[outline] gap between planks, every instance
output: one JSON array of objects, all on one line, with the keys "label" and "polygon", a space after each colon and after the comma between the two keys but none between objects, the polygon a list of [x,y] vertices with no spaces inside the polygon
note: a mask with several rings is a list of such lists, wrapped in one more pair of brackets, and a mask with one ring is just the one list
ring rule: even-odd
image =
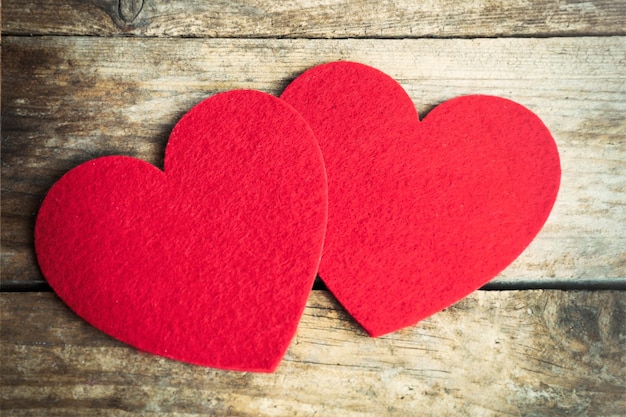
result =
[{"label": "gap between planks", "polygon": [[591,32],[576,34],[532,34],[498,35],[434,36],[419,36],[415,37],[399,35],[395,36],[373,36],[357,37],[351,36],[327,38],[310,36],[300,36],[294,37],[269,35],[265,36],[253,35],[229,35],[212,37],[197,35],[162,36],[156,35],[135,35],[131,36],[124,34],[101,35],[97,34],[81,34],[77,35],[62,33],[37,33],[27,34],[16,32],[3,31],[2,36],[9,36],[19,38],[38,38],[42,37],[77,38],[108,38],[112,39],[119,38],[143,40],[159,39],[164,40],[204,40],[227,41],[239,40],[260,41],[298,40],[307,41],[317,41],[330,40],[334,41],[351,40],[375,41],[390,40],[473,40],[514,39],[556,39],[624,37],[626,33],[612,32],[599,34]]},{"label": "gap between planks", "polygon": [[[609,279],[601,279],[557,281],[552,283],[544,281],[516,281],[512,282],[500,281],[489,283],[481,287],[478,291],[513,291],[536,290],[588,291],[626,291],[626,278],[613,278]],[[46,281],[5,281],[0,283],[0,292],[50,292],[53,290]],[[315,282],[312,289],[314,291],[327,291],[326,285],[318,278]]]}]

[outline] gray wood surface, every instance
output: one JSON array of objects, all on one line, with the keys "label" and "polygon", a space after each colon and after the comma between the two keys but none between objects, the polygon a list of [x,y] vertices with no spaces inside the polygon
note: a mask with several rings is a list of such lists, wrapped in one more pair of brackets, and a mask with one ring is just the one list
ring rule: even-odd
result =
[{"label": "gray wood surface", "polygon": [[176,37],[240,37],[348,38],[482,37],[616,35],[626,35],[626,4],[621,1],[592,0],[588,1],[504,0],[500,1],[486,0],[464,1],[448,0],[425,2],[406,0],[331,0],[321,1],[301,0],[279,1],[271,0],[249,1],[153,0],[52,0],[42,1],[4,0],[3,31],[8,34],[49,34],[106,36],[121,35]]},{"label": "gray wood surface", "polygon": [[35,214],[46,191],[60,176],[81,162],[106,154],[134,155],[162,167],[164,145],[175,122],[196,103],[215,92],[248,87],[278,95],[297,74],[314,65],[334,60],[355,60],[378,67],[400,81],[423,116],[440,102],[462,94],[495,94],[516,100],[537,113],[551,130],[559,146],[563,167],[562,189],[548,223],[526,252],[494,281],[496,288],[527,288],[523,291],[480,291],[413,327],[376,339],[368,338],[326,291],[313,291],[296,336],[275,375],[229,372],[193,366],[137,352],[87,325],[50,292],[0,292],[0,415],[5,416],[197,416],[409,416],[622,416],[626,408],[626,291],[577,291],[527,290],[531,288],[626,288],[626,2],[614,0],[568,1],[444,0],[435,2],[356,0],[223,1],[143,0],[6,0],[2,1],[1,290],[46,289],[34,257],[32,237]]},{"label": "gray wood surface", "polygon": [[64,173],[81,162],[106,154],[124,154],[142,158],[160,166],[167,137],[177,120],[196,103],[216,92],[239,88],[254,88],[278,95],[288,82],[306,69],[321,62],[341,59],[359,61],[375,66],[397,79],[412,97],[421,115],[437,104],[458,95],[479,93],[505,96],[526,105],[543,119],[556,139],[562,159],[563,175],[561,190],[548,223],[528,249],[495,282],[541,285],[578,282],[603,282],[626,283],[626,141],[626,88],[624,58],[626,37],[602,37],[534,39],[429,40],[266,40],[61,37],[7,37],[3,39],[3,93],[2,194],[3,281],[43,282],[32,251],[32,235],[35,213],[46,191]]},{"label": "gray wood surface", "polygon": [[499,416],[621,416],[626,408],[626,354],[623,348],[626,338],[626,292],[479,291],[449,309],[415,326],[378,339],[369,338],[325,291],[312,292],[297,335],[276,374],[253,374],[210,370],[141,353],[102,334],[74,315],[51,293],[4,293],[0,299],[2,317],[1,338],[2,407],[9,416],[155,415],[276,416]]}]

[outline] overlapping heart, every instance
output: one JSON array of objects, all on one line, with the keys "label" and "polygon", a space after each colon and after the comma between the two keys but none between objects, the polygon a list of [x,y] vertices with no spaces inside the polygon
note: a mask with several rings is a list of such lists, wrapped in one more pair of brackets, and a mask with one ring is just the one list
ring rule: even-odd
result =
[{"label": "overlapping heart", "polygon": [[440,105],[421,122],[409,97],[396,81],[376,69],[358,63],[336,62],[315,67],[296,78],[279,99],[260,92],[234,91],[213,96],[193,108],[175,127],[168,143],[163,171],[137,159],[115,156],[92,160],[70,171],[51,188],[38,214],[35,233],[36,253],[43,273],[59,296],[84,319],[103,331],[142,350],[193,363],[224,369],[269,372],[277,367],[295,333],[318,267],[320,276],[345,308],[374,337],[411,325],[457,301],[493,278],[523,251],[543,226],[555,201],[560,181],[560,165],[556,144],[540,119],[521,105],[502,98],[486,96],[462,96]]}]

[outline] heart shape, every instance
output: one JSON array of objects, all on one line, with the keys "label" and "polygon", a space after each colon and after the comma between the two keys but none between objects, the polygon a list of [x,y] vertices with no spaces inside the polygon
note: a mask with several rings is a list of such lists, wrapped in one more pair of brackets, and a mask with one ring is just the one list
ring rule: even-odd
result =
[{"label": "heart shape", "polygon": [[275,370],[294,335],[318,268],[327,217],[327,185],[321,153],[310,128],[300,115],[280,99],[257,91],[232,91],[213,96],[194,107],[176,124],[167,145],[163,171],[141,160],[119,156],[105,157],[89,161],[71,170],[52,187],[43,202],[36,221],[35,244],[40,268],[56,293],[85,320],[106,333],[141,350],[187,362],[224,369],[267,372]]},{"label": "heart shape", "polygon": [[327,234],[319,273],[329,289],[371,336],[379,336],[413,324],[461,299],[490,280],[522,253],[544,224],[555,201],[560,181],[560,165],[557,147],[548,130],[537,116],[517,103],[499,97],[469,96],[456,98],[437,106],[421,123],[409,95],[391,77],[369,66],[348,62],[335,62],[312,68],[295,79],[280,96],[299,111],[311,125],[324,155],[329,185],[329,214]]}]

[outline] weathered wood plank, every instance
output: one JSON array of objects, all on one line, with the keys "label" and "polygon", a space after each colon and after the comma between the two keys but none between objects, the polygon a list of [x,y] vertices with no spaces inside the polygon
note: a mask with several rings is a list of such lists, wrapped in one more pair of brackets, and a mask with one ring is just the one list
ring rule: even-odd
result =
[{"label": "weathered wood plank", "polygon": [[485,0],[462,2],[451,0],[424,3],[405,0],[390,1],[364,0],[357,1],[333,0],[324,1],[298,0],[279,2],[273,0],[213,2],[177,0],[51,0],[41,1],[5,0],[3,6],[3,33],[8,34],[108,35],[215,37],[374,38],[455,37],[611,35],[625,34],[626,4],[618,0],[596,0],[581,2],[558,2],[542,0],[519,2],[512,0],[499,1]]},{"label": "weathered wood plank", "polygon": [[66,416],[89,415],[123,416],[134,415],[255,415],[280,416],[315,415],[368,416],[444,415],[465,416],[619,416],[626,408],[626,327],[626,292],[564,292],[556,291],[478,292],[454,306],[412,327],[379,339],[368,338],[325,291],[313,291],[296,337],[278,371],[272,375],[227,372],[192,366],[141,353],[102,334],[74,315],[51,293],[3,294],[0,299],[3,322],[0,339],[2,344],[2,409],[5,416]]},{"label": "weathered wood plank", "polygon": [[540,115],[555,136],[562,156],[563,182],[556,206],[545,228],[527,251],[497,279],[501,282],[549,282],[573,280],[626,279],[626,167],[626,90],[624,53],[626,38],[481,39],[475,40],[226,40],[59,37],[5,37],[3,41],[2,114],[2,265],[4,282],[42,281],[32,251],[32,233],[35,213],[47,189],[66,171],[88,159],[107,154],[128,154],[161,165],[167,136],[179,117],[197,102],[215,92],[238,88],[254,88],[277,94],[300,72],[322,62],[340,59],[361,61],[375,66],[395,77],[408,91],[422,115],[441,102],[458,95],[476,93],[502,95],[522,103]]}]

